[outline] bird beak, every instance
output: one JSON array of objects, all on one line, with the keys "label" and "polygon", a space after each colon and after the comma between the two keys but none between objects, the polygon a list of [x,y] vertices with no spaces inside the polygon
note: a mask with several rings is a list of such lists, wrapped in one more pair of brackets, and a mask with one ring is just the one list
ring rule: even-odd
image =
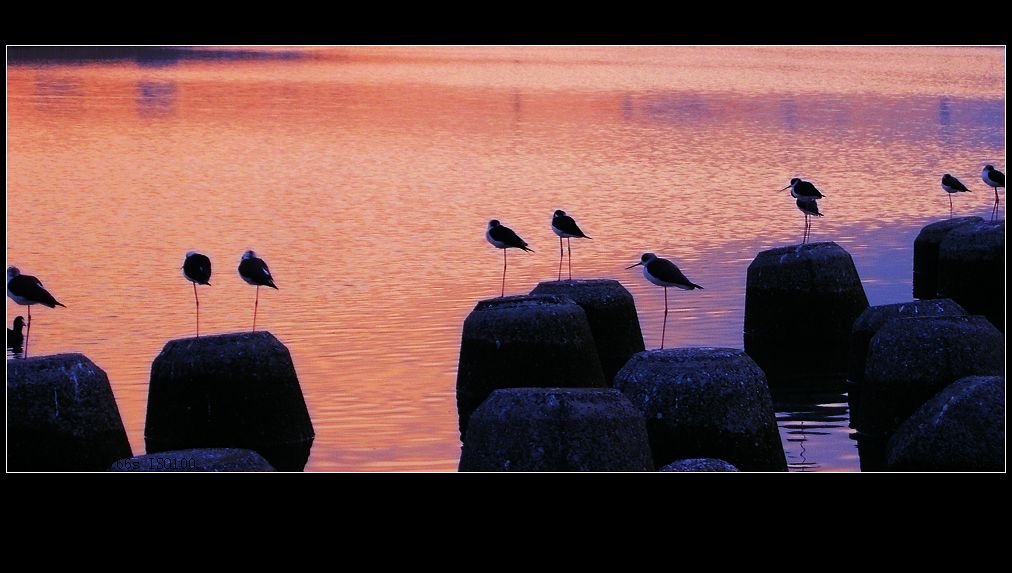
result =
[{"label": "bird beak", "polygon": [[643,264],[642,262],[639,262],[635,264],[625,268],[627,269],[625,270],[631,269],[637,266],[639,266]]},{"label": "bird beak", "polygon": [[792,185],[788,185],[788,186],[780,190],[781,191],[786,190],[792,187],[790,186]]}]

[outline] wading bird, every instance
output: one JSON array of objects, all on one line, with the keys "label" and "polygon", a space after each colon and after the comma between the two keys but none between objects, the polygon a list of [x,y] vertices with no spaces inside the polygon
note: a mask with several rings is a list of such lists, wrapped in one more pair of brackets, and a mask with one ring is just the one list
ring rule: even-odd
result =
[{"label": "wading bird", "polygon": [[503,225],[497,220],[489,220],[485,238],[496,248],[503,249],[504,257],[501,296],[504,296],[505,278],[507,265],[506,258],[506,249],[511,248],[517,248],[527,252],[535,252],[528,247],[528,243],[523,240],[511,229]]},{"label": "wading bird", "polygon": [[24,333],[23,333],[25,322],[23,316],[17,316],[13,322],[13,328],[7,328],[7,338],[6,347],[16,352],[21,352],[24,341]]},{"label": "wading bird", "polygon": [[953,215],[952,194],[960,192],[968,192],[969,190],[959,180],[947,173],[943,175],[941,182],[942,189],[949,194],[950,208],[950,219]]},{"label": "wading bird", "polygon": [[819,212],[817,202],[815,199],[808,199],[798,198],[796,201],[797,208],[805,214],[805,227],[803,235],[803,240],[802,244],[806,243],[810,236],[811,224],[810,217],[815,216],[821,217],[825,215]]},{"label": "wading bird", "polygon": [[182,269],[184,277],[193,283],[193,287],[196,306],[196,336],[199,337],[199,300],[196,287],[198,284],[210,286],[209,280],[211,275],[211,263],[209,258],[205,255],[192,251],[187,251]]},{"label": "wading bird", "polygon": [[23,356],[27,359],[31,322],[31,305],[38,304],[52,308],[57,306],[66,307],[62,303],[58,302],[44,287],[40,280],[33,276],[21,274],[18,268],[12,266],[7,268],[7,294],[15,303],[28,307],[28,313],[27,328],[24,340],[24,351]]},{"label": "wading bird", "polygon": [[551,225],[552,230],[560,239],[560,258],[558,274],[558,280],[561,280],[561,271],[563,259],[563,250],[562,239],[566,238],[569,254],[569,279],[572,280],[572,270],[571,249],[570,238],[584,238],[591,239],[579,227],[573,218],[567,215],[565,211],[557,209],[554,213]]},{"label": "wading bird", "polygon": [[267,264],[261,259],[257,257],[254,251],[248,250],[243,254],[238,268],[238,272],[241,278],[249,284],[257,287],[253,319],[253,332],[255,332],[259,293],[260,286],[266,286],[279,290],[275,284]]},{"label": "wading bird", "polygon": [[639,262],[626,268],[627,270],[642,265],[644,277],[652,283],[664,287],[665,306],[664,319],[662,330],[661,350],[663,349],[666,330],[666,322],[668,314],[668,302],[667,291],[668,287],[674,287],[685,290],[703,289],[703,287],[692,282],[685,276],[675,264],[666,259],[658,257],[652,253],[644,253]]},{"label": "wading bird", "polygon": [[983,182],[990,187],[994,188],[995,194],[995,203],[992,212],[992,223],[996,219],[999,207],[999,199],[997,187],[1005,187],[1005,175],[989,164],[983,168],[981,175]]}]

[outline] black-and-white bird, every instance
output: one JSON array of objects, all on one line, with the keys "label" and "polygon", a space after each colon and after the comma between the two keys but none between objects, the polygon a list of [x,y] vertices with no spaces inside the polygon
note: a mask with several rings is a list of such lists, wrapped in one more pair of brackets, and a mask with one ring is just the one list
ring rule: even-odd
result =
[{"label": "black-and-white bird", "polygon": [[826,197],[811,183],[798,178],[792,178],[788,186],[780,190],[781,191],[791,189],[791,195],[796,199],[820,199]]},{"label": "black-and-white bird", "polygon": [[7,331],[6,347],[16,352],[21,352],[24,341],[24,331],[23,333],[25,322],[24,317],[18,315],[13,322],[13,328],[8,328]]},{"label": "black-and-white bird", "polygon": [[257,287],[257,292],[255,302],[253,322],[253,331],[255,332],[259,293],[260,286],[265,286],[279,290],[275,284],[270,271],[266,263],[261,259],[257,257],[254,251],[248,250],[243,254],[238,268],[238,272],[241,278],[249,284]]},{"label": "black-and-white bird", "polygon": [[33,276],[21,274],[18,268],[12,266],[7,268],[7,294],[15,303],[28,307],[27,329],[24,342],[24,357],[28,356],[28,344],[30,335],[31,317],[31,305],[40,304],[53,309],[57,306],[66,307],[62,303],[58,302],[45,288],[40,280]]},{"label": "black-and-white bird", "polygon": [[627,270],[642,265],[644,277],[653,284],[664,287],[665,306],[664,319],[662,330],[661,350],[663,349],[666,330],[666,323],[668,312],[668,305],[667,290],[669,286],[685,290],[703,289],[703,287],[690,281],[674,263],[666,259],[658,257],[653,253],[644,253],[639,262],[626,268]]},{"label": "black-and-white bird", "polygon": [[196,336],[199,337],[199,300],[196,287],[198,284],[210,286],[209,280],[211,275],[211,263],[209,258],[205,255],[191,250],[186,253],[182,270],[184,277],[192,283],[193,287],[196,306]]},{"label": "black-and-white bird", "polygon": [[818,209],[817,201],[814,199],[810,199],[798,198],[796,201],[796,206],[805,216],[805,227],[803,235],[803,244],[807,243],[810,233],[811,226],[810,217],[815,216],[821,217],[824,216]]},{"label": "black-and-white bird", "polygon": [[984,167],[981,174],[982,181],[987,185],[995,189],[995,202],[992,213],[992,222],[995,221],[999,207],[999,199],[997,187],[1005,187],[1005,175],[989,164]]},{"label": "black-and-white bird", "polygon": [[960,192],[969,192],[970,190],[957,179],[949,174],[947,173],[943,175],[941,182],[942,190],[949,194],[950,208],[950,219],[953,215],[952,194]]},{"label": "black-and-white bird", "polygon": [[561,271],[563,259],[563,250],[562,239],[566,238],[569,254],[569,279],[572,280],[572,270],[571,249],[570,238],[584,238],[591,239],[579,227],[573,218],[567,215],[565,211],[561,210],[556,210],[553,215],[551,226],[552,230],[560,239],[560,259],[558,280],[561,280]]},{"label": "black-and-white bird", "polygon": [[506,249],[511,248],[517,248],[527,252],[535,252],[528,247],[528,243],[522,239],[511,229],[503,225],[497,220],[494,219],[489,221],[486,233],[486,240],[497,248],[503,249],[504,257],[504,261],[501,296],[504,296],[505,278],[507,265],[506,260]]}]

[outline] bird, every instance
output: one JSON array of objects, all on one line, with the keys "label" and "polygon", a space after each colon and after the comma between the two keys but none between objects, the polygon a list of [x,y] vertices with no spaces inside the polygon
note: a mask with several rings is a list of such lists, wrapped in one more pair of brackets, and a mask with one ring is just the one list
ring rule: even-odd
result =
[{"label": "bird", "polygon": [[501,297],[504,296],[505,278],[507,265],[506,260],[506,249],[511,248],[517,248],[527,252],[535,252],[528,247],[528,243],[522,239],[511,229],[503,225],[497,220],[494,219],[489,221],[486,233],[486,239],[496,248],[503,249],[504,257]]},{"label": "bird", "polygon": [[186,253],[182,269],[183,274],[186,279],[193,283],[193,287],[196,306],[196,335],[199,339],[199,300],[196,287],[198,284],[210,286],[209,280],[211,275],[211,263],[209,258],[205,255],[191,250]]},{"label": "bird", "polygon": [[23,316],[17,316],[13,322],[13,328],[7,328],[7,338],[6,347],[13,350],[15,352],[21,352],[24,340],[24,334],[23,332],[25,321]]},{"label": "bird", "polygon": [[950,208],[950,217],[951,219],[953,214],[952,209],[952,194],[959,192],[967,192],[970,190],[964,186],[959,180],[947,173],[942,176],[941,183],[942,189],[949,194]]},{"label": "bird", "polygon": [[810,235],[811,224],[809,217],[812,216],[825,216],[819,212],[817,202],[815,199],[810,199],[798,198],[796,201],[797,208],[803,212],[805,216],[805,227],[802,244],[806,243]]},{"label": "bird", "polygon": [[663,349],[666,330],[666,323],[668,312],[668,304],[667,291],[668,287],[674,287],[684,290],[704,289],[703,287],[690,281],[674,263],[666,259],[658,257],[653,253],[644,253],[639,262],[626,268],[627,270],[642,265],[644,277],[653,284],[664,287],[665,306],[664,319],[662,330],[661,350]]},{"label": "bird", "polygon": [[45,288],[40,280],[33,276],[21,274],[17,267],[11,266],[7,270],[7,294],[15,303],[28,307],[28,313],[27,328],[24,343],[24,357],[27,357],[31,322],[31,315],[30,306],[36,304],[41,304],[50,308],[55,308],[56,306],[67,307],[55,299]]},{"label": "bird", "polygon": [[994,188],[995,194],[995,204],[992,213],[992,223],[996,218],[999,206],[999,199],[997,187],[1005,187],[1005,175],[993,167],[993,165],[988,164],[982,169],[981,177],[984,183],[990,187]]},{"label": "bird", "polygon": [[811,183],[798,178],[792,178],[789,185],[781,190],[791,189],[791,194],[795,199],[799,199],[803,198],[808,199],[820,199],[826,197]]},{"label": "bird", "polygon": [[266,263],[261,259],[256,256],[255,252],[251,250],[247,250],[242,256],[238,269],[239,276],[247,283],[257,287],[257,292],[255,302],[253,322],[253,332],[255,332],[256,319],[260,286],[266,286],[279,290],[275,284],[270,271]]},{"label": "bird", "polygon": [[560,237],[560,259],[558,280],[561,280],[561,272],[563,256],[563,252],[562,239],[565,238],[569,249],[569,279],[572,280],[571,249],[570,238],[584,238],[591,239],[579,227],[573,218],[567,215],[565,211],[561,210],[556,210],[553,215],[551,226],[552,231]]}]

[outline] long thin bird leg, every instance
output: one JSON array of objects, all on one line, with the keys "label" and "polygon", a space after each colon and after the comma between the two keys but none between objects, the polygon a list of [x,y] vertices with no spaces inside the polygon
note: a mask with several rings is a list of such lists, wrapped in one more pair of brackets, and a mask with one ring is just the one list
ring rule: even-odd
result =
[{"label": "long thin bird leg", "polygon": [[30,335],[31,321],[31,317],[30,304],[28,307],[28,314],[27,331],[24,339],[23,358],[27,358],[28,356],[29,339]]},{"label": "long thin bird leg", "polygon": [[953,216],[952,195],[950,192],[949,196],[950,204],[950,220]]},{"label": "long thin bird leg", "polygon": [[567,237],[567,244],[569,263],[569,280],[572,280],[572,269],[571,246],[571,238]]},{"label": "long thin bird leg", "polygon": [[664,287],[665,309],[662,330],[661,350],[664,348],[664,343],[666,331],[666,322],[668,315],[668,306],[667,287]]},{"label": "long thin bird leg", "polygon": [[257,285],[254,314],[253,321],[253,332],[255,332],[256,320],[258,304],[259,286],[260,285]]},{"label": "long thin bird leg", "polygon": [[564,252],[562,241],[562,236],[559,237],[560,243],[560,259],[558,271],[558,281],[561,281],[561,269],[563,264],[563,260]]},{"label": "long thin bird leg", "polygon": [[192,283],[193,285],[195,299],[196,305],[196,337],[199,338],[199,299],[197,295],[196,283]]},{"label": "long thin bird leg", "polygon": [[506,257],[506,249],[503,249],[504,257],[504,263],[502,280],[501,297],[504,297],[505,275],[506,275],[507,264]]}]

